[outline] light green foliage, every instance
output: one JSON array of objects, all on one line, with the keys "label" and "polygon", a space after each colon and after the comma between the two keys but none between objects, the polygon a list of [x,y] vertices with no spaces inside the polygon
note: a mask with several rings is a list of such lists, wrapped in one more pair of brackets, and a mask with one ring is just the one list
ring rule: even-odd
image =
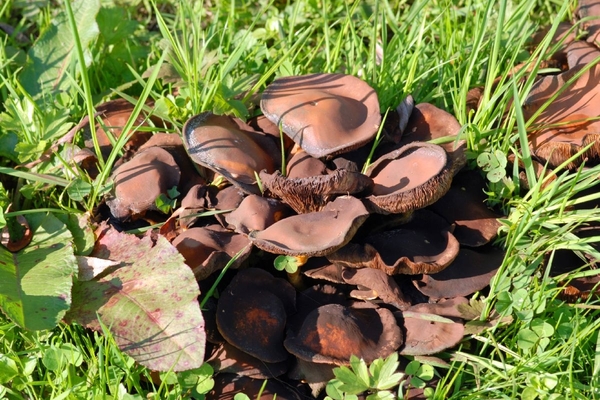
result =
[{"label": "light green foliage", "polygon": [[338,367],[333,370],[335,378],[326,385],[327,399],[340,400],[344,399],[348,400],[357,399],[357,395],[368,391],[367,399],[371,400],[380,399],[394,399],[395,395],[389,390],[399,385],[405,374],[397,371],[399,365],[397,353],[393,353],[385,359],[377,359],[368,367],[364,360],[352,355],[350,361],[350,368],[344,366]]},{"label": "light green foliage", "polygon": [[166,214],[176,208],[176,204],[177,200],[176,199],[180,194],[178,191],[176,186],[169,189],[167,194],[161,193],[159,197],[155,200],[155,204],[158,210],[159,210]]},{"label": "light green foliage", "polygon": [[297,272],[300,265],[301,265],[297,257],[291,256],[280,255],[275,258],[274,263],[274,267],[279,271],[285,271],[291,274]]},{"label": "light green foliage", "polygon": [[71,290],[73,283],[73,278],[77,271],[77,264],[74,255],[72,243],[72,235],[64,224],[50,213],[34,215],[28,218],[33,235],[30,245],[14,254],[0,245],[0,306],[3,312],[23,328],[38,330],[54,328],[64,315],[71,305]]}]

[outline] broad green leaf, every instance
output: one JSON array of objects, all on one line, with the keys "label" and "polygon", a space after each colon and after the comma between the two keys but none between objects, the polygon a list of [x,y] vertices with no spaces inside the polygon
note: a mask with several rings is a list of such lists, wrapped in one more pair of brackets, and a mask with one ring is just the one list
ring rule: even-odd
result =
[{"label": "broad green leaf", "polygon": [[533,331],[541,338],[547,338],[551,337],[554,333],[554,329],[552,325],[545,321],[539,318],[534,318],[531,322],[530,326]]},{"label": "broad green leaf", "polygon": [[352,355],[350,359],[350,364],[357,377],[365,387],[370,387],[370,381],[369,372],[365,361],[353,355]]},{"label": "broad green leaf", "polygon": [[275,258],[274,262],[274,266],[277,270],[282,271],[284,270],[289,273],[296,273],[299,267],[299,262],[297,258],[293,256],[280,255]]},{"label": "broad green leaf", "polygon": [[331,379],[327,384],[325,389],[327,394],[331,399],[336,400],[343,400],[344,396],[343,392],[340,388],[343,384],[342,382],[337,379]]},{"label": "broad green leaf", "polygon": [[73,252],[72,235],[63,223],[51,214],[34,214],[27,216],[33,235],[32,241],[27,247],[16,253],[12,253],[0,245],[0,306],[7,316],[20,326],[34,330],[50,329],[55,327],[69,308],[71,303],[71,290],[73,283],[73,277],[77,272],[77,263]]},{"label": "broad green leaf", "polygon": [[85,256],[90,254],[93,249],[95,241],[95,236],[91,227],[91,223],[89,214],[78,214],[70,213],[68,214],[58,214],[56,217],[66,224],[67,227],[73,236],[74,251],[76,256]]},{"label": "broad green leaf", "polygon": [[431,365],[423,364],[422,364],[416,374],[419,378],[425,381],[427,381],[431,380],[434,376],[434,369]]},{"label": "broad green leaf", "polygon": [[409,375],[416,375],[419,369],[420,365],[421,364],[417,361],[412,360],[414,361],[409,362],[405,369],[405,373]]},{"label": "broad green leaf", "polygon": [[358,394],[363,392],[370,387],[364,385],[354,372],[347,367],[341,366],[333,370],[335,377],[343,383],[338,389],[348,394]]},{"label": "broad green leaf", "polygon": [[101,330],[101,323],[111,331],[119,347],[141,364],[156,371],[180,371],[197,368],[203,363],[205,338],[204,323],[197,299],[200,293],[193,273],[177,250],[162,236],[158,236],[155,241],[148,235],[141,239],[131,234],[121,233],[104,225],[98,232],[98,243],[92,257],[103,258],[121,262],[123,266],[112,269],[89,281],[75,283],[73,290],[73,306],[66,318],[96,330]]},{"label": "broad green leaf", "polygon": [[522,349],[527,350],[533,347],[537,342],[539,338],[535,332],[531,330],[526,328],[527,329],[522,329],[518,332],[517,337],[517,342],[518,346]]},{"label": "broad green leaf", "polygon": [[0,353],[0,384],[4,384],[8,382],[16,376],[19,375],[19,370],[15,361],[6,355]]},{"label": "broad green leaf", "polygon": [[393,388],[393,387],[398,385],[399,383],[405,376],[403,373],[399,372],[385,377],[381,377],[377,382],[376,380],[375,388],[379,390],[384,390]]},{"label": "broad green leaf", "polygon": [[371,394],[366,397],[366,400],[394,400],[395,398],[394,394],[390,393],[392,392],[387,391],[383,390],[385,391],[379,391],[375,393]]},{"label": "broad green leaf", "polygon": [[[70,83],[67,72],[71,65],[76,59],[75,41],[69,25],[64,11],[54,18],[51,24],[41,35],[28,52],[28,61],[21,73],[19,79],[22,86],[34,99],[45,93],[62,91],[69,87]],[[75,20],[78,28],[78,32],[82,47],[86,49],[91,41],[95,39],[99,33],[95,18],[100,8],[100,0],[75,0],[72,5]]]},{"label": "broad green leaf", "polygon": [[64,343],[58,346],[52,346],[45,351],[42,357],[42,362],[46,368],[52,371],[62,371],[69,365],[80,366],[83,361],[83,355],[77,347],[69,343]]}]

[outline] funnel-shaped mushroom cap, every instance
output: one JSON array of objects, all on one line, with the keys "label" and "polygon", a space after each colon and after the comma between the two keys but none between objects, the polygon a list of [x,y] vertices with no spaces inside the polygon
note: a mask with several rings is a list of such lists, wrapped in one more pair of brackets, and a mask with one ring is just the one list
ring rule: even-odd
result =
[{"label": "funnel-shaped mushroom cap", "polygon": [[360,200],[349,196],[343,196],[326,205],[322,211],[292,216],[279,221],[262,231],[252,231],[248,237],[255,246],[271,253],[295,256],[303,255],[311,257],[325,255],[334,251],[348,243],[362,224],[367,218],[369,214]]},{"label": "funnel-shaped mushroom cap", "polygon": [[423,275],[420,280],[415,282],[418,289],[426,295],[432,298],[450,298],[458,296],[467,296],[488,286],[491,279],[495,274],[501,264],[505,254],[502,250],[496,249],[486,252],[477,252],[467,249],[461,249],[456,260],[445,269],[438,273],[430,275]]},{"label": "funnel-shaped mushroom cap", "polygon": [[381,118],[378,99],[375,90],[359,78],[350,75],[336,74],[314,74],[310,75],[286,77],[277,79],[267,87],[262,96],[261,108],[266,117],[278,126],[281,124],[283,131],[308,153],[317,158],[339,154],[361,146],[374,138],[381,122]]},{"label": "funnel-shaped mushroom cap", "polygon": [[138,153],[134,158],[117,168],[113,173],[115,185],[114,195],[106,202],[115,218],[124,219],[133,215],[143,214],[149,210],[156,210],[155,202],[158,197],[179,184],[181,172],[172,155],[164,149],[157,147],[152,147]]},{"label": "funnel-shaped mushroom cap", "polygon": [[219,173],[247,193],[260,194],[256,182],[255,173],[266,170],[272,173],[275,169],[275,164],[272,157],[259,145],[259,133],[240,129],[239,125],[231,117],[214,115],[208,111],[193,117],[184,124],[183,131],[183,138],[185,147],[193,161],[214,171]]},{"label": "funnel-shaped mushroom cap", "polygon": [[259,176],[265,189],[280,198],[297,212],[301,214],[313,211],[320,211],[335,195],[344,194],[353,194],[361,192],[372,185],[371,179],[364,175],[358,172],[350,171],[346,169],[338,169],[329,174],[303,178],[292,179],[284,177],[277,171],[271,175],[261,171]]},{"label": "funnel-shaped mushroom cap", "polygon": [[384,309],[354,309],[335,304],[329,304],[318,308],[308,315],[297,335],[289,334],[284,343],[287,350],[299,358],[317,363],[333,363],[339,365],[348,365],[351,356],[355,355],[369,363],[380,357],[386,357],[400,346],[403,342],[402,335],[391,311]]},{"label": "funnel-shaped mushroom cap", "polygon": [[406,333],[406,337],[404,345],[399,354],[415,356],[435,354],[452,347],[458,344],[462,339],[464,335],[464,328],[463,324],[457,323],[450,319],[441,317],[437,315],[406,311],[394,313],[397,315],[401,315],[403,319],[403,323]]},{"label": "funnel-shaped mushroom cap", "polygon": [[[571,85],[562,91],[554,101],[538,115],[534,124],[534,131],[529,134],[530,144],[535,155],[555,167],[562,163],[589,144],[593,143],[592,147],[582,156],[598,160],[600,154],[600,104],[597,100],[600,91],[600,65],[597,64],[587,70]],[[535,114],[545,102],[549,99],[560,89],[576,74],[581,71],[587,61],[594,56],[584,53],[581,42],[573,42],[568,47],[568,54],[569,62],[584,62],[573,66],[569,70],[561,74],[553,76],[546,76],[535,83],[523,105],[525,119],[529,118]],[[577,160],[566,167],[575,168],[580,164],[581,160]],[[595,56],[600,55],[597,50],[593,50]]]},{"label": "funnel-shaped mushroom cap", "polygon": [[372,194],[366,198],[367,206],[371,211],[385,214],[390,213],[402,213],[422,208],[436,201],[447,192],[452,180],[452,174],[446,152],[442,147],[432,144],[419,142],[415,142],[406,145],[380,158],[367,169],[366,175],[370,177],[374,183]]},{"label": "funnel-shaped mushroom cap", "polygon": [[382,270],[389,275],[402,274],[429,274],[439,272],[452,263],[459,253],[459,243],[449,231],[450,227],[447,222],[433,212],[426,210],[419,210],[411,221],[400,229],[369,235],[365,240],[366,244],[350,244],[327,256],[332,263],[354,268],[365,267]]},{"label": "funnel-shaped mushroom cap", "polygon": [[[420,103],[415,106],[411,114],[403,134],[401,144],[406,144],[417,141],[427,141],[449,136],[456,138],[460,131],[461,126],[455,117],[451,114],[429,103]],[[441,145],[447,152],[452,162],[452,170],[455,172],[462,168],[466,163],[466,141],[462,139],[457,142],[455,140]]]}]

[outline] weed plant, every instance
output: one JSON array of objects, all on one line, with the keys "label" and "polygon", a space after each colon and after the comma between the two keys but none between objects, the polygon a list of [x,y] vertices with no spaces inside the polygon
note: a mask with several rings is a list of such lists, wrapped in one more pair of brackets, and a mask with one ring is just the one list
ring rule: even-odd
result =
[{"label": "weed plant", "polygon": [[[342,0],[256,1],[95,0],[70,2],[9,0],[0,3],[0,22],[13,29],[11,34],[0,34],[0,224],[19,214],[52,211],[56,213],[93,212],[110,186],[110,172],[143,108],[169,121],[177,133],[188,117],[207,110],[246,118],[258,114],[257,97],[268,83],[280,76],[318,72],[342,72],[359,76],[377,89],[382,112],[394,107],[409,93],[419,102],[430,102],[453,113],[463,126],[462,135],[468,141],[469,167],[481,166],[487,175],[489,204],[507,212],[498,245],[506,248],[506,257],[488,293],[477,294],[470,304],[481,316],[481,326],[489,318],[498,323],[467,337],[458,350],[441,355],[445,362],[434,366],[439,383],[430,398],[600,399],[600,349],[598,305],[593,299],[570,305],[558,299],[560,282],[595,272],[581,271],[550,278],[547,268],[557,253],[565,249],[600,257],[591,245],[600,237],[581,239],[572,233],[575,228],[600,219],[597,210],[574,207],[600,198],[595,192],[600,166],[569,173],[559,168],[555,182],[545,182],[534,177],[526,136],[532,121],[524,121],[519,106],[531,87],[542,60],[553,51],[549,38],[561,20],[572,20],[576,1],[540,0],[434,0],[346,1]],[[154,384],[156,376],[119,351],[109,332],[93,333],[78,326],[62,324],[53,330],[28,331],[3,318],[0,323],[0,397],[11,399],[161,399],[200,398],[210,387],[210,367],[183,373],[162,373],[162,383]],[[115,97],[138,98],[134,112],[110,156],[99,161],[100,175],[94,179],[66,160],[70,145],[59,141],[85,116],[94,121],[96,104]],[[521,188],[516,168],[507,172],[506,160],[510,154],[523,162],[532,189]],[[479,85],[485,89],[477,112],[467,109],[467,91]],[[552,25],[549,35],[536,49],[528,48],[530,37],[541,25]],[[60,34],[70,48],[45,49],[43,39]],[[61,55],[61,68],[52,70],[38,58],[38,54]],[[520,62],[530,67],[511,71]],[[415,371],[431,361],[420,360]],[[95,151],[100,152],[92,127]],[[337,381],[336,394],[344,396]],[[373,387],[366,376],[365,388]]]}]

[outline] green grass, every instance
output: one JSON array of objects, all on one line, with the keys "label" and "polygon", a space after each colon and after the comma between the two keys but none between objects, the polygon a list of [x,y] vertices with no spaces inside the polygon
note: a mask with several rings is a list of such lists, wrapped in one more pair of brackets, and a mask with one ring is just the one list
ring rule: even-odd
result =
[{"label": "green grass", "polygon": [[[359,76],[377,89],[383,113],[411,93],[417,102],[430,102],[453,113],[463,126],[471,168],[482,154],[502,159],[511,154],[523,161],[532,188],[526,192],[520,187],[517,170],[502,171],[488,185],[489,202],[508,212],[499,244],[508,252],[488,295],[479,294],[483,318],[497,313],[510,319],[465,341],[458,350],[444,355],[451,366],[435,368],[441,379],[433,397],[441,399],[524,398],[600,399],[600,348],[598,306],[595,300],[570,305],[558,299],[559,282],[590,273],[582,270],[567,276],[550,278],[546,266],[558,250],[567,249],[600,256],[590,245],[600,238],[578,239],[572,229],[600,218],[596,210],[576,209],[572,206],[600,197],[595,194],[579,197],[596,185],[599,166],[569,174],[559,169],[557,180],[544,187],[534,178],[526,143],[529,124],[512,104],[520,104],[533,82],[534,72],[508,73],[515,64],[526,61],[536,72],[545,52],[552,50],[548,40],[532,53],[526,52],[529,36],[542,24],[572,19],[575,2],[540,0],[506,1],[479,0],[381,1],[306,0],[287,3],[279,1],[215,1],[211,6],[192,1],[146,1],[104,2],[97,18],[100,33],[87,46],[75,38],[75,56],[67,68],[65,90],[57,95],[47,91],[40,97],[26,91],[19,77],[31,44],[0,34],[0,204],[5,212],[11,203],[11,215],[49,208],[73,213],[93,210],[110,186],[109,175],[128,134],[116,142],[114,153],[101,162],[101,174],[94,180],[66,161],[64,148],[53,158],[24,170],[15,166],[36,160],[85,115],[93,119],[94,105],[110,97],[142,98],[124,132],[129,132],[147,97],[156,103],[155,113],[171,122],[176,132],[190,116],[206,110],[246,117],[259,113],[257,95],[277,76],[318,72],[342,72]],[[184,398],[196,389],[205,372],[163,374],[164,384],[153,386],[149,372],[119,351],[109,334],[91,333],[78,326],[61,325],[52,331],[28,332],[3,319],[0,323],[0,397],[12,399],[101,399]],[[9,0],[0,5],[0,21],[9,24],[33,41],[50,28],[57,12],[63,12],[70,35],[78,32],[75,14],[62,2],[37,6]],[[466,111],[467,90],[477,85],[485,88],[481,105],[475,113]],[[376,64],[377,45],[383,50],[383,62]]]}]

